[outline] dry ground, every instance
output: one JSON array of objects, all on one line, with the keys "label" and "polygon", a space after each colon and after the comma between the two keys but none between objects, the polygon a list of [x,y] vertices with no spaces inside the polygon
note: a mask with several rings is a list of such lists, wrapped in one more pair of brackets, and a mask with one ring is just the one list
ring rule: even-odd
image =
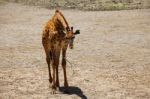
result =
[{"label": "dry ground", "polygon": [[[44,23],[54,14],[54,10],[50,10],[42,8],[37,7],[25,6],[13,3],[9,3],[4,5],[0,5],[0,99],[81,99],[128,99],[150,99],[150,9],[137,10],[117,11],[99,11],[93,12],[87,11],[87,12],[72,10],[67,10],[63,11],[65,16],[71,25],[73,25],[75,29],[81,29],[81,34],[75,38],[75,50],[68,50],[67,56],[71,64],[68,63],[67,70],[69,83],[71,87],[69,89],[69,94],[58,94],[52,95],[49,88],[48,79],[48,72],[46,63],[45,58],[45,54],[41,42],[41,33]],[[60,72],[61,86],[63,86],[63,78],[62,69],[60,65]]]}]

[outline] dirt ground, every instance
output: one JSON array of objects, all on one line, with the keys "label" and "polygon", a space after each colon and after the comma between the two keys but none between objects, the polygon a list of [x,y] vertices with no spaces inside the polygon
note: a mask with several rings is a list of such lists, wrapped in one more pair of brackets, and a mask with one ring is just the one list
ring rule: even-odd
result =
[{"label": "dirt ground", "polygon": [[[67,72],[69,84],[69,93],[65,94],[61,93],[53,95],[49,87],[48,78],[48,72],[47,65],[45,59],[45,54],[41,42],[41,32],[45,23],[51,18],[55,11],[47,9],[38,7],[26,6],[18,4],[12,3],[0,5],[0,99],[150,99],[150,30],[150,9],[136,10],[112,11],[97,11],[93,12],[89,11],[65,10],[62,11],[70,24],[70,26],[74,25],[74,29],[81,29],[81,34],[76,37],[75,42],[75,48],[67,51],[67,58],[69,61],[67,64]],[[62,87],[63,85],[63,75],[61,65],[59,69],[60,75],[60,81]],[[61,87],[61,91],[65,88]]]}]

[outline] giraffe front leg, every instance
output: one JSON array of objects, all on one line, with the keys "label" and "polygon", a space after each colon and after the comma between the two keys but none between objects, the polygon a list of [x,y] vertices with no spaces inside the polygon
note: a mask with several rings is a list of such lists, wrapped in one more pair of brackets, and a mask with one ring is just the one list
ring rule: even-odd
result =
[{"label": "giraffe front leg", "polygon": [[47,54],[46,60],[48,65],[49,77],[49,82],[52,83],[52,79],[50,66],[50,58]]},{"label": "giraffe front leg", "polygon": [[59,68],[58,70],[59,64],[60,53],[60,49],[59,46],[55,53],[56,57],[55,55],[55,60],[56,72],[56,86],[58,89],[60,85],[59,84],[59,71],[58,73]]},{"label": "giraffe front leg", "polygon": [[59,87],[59,79],[58,68],[59,62],[60,50],[58,53],[58,51],[54,53],[53,54],[53,58],[52,56],[53,63],[52,61],[53,72],[53,76],[52,89],[53,92],[51,93],[55,93],[56,92],[56,88]]},{"label": "giraffe front leg", "polygon": [[42,43],[45,51],[46,57],[46,61],[48,66],[49,78],[49,82],[52,83],[51,69],[50,66],[51,61],[51,57],[50,52],[48,48],[48,43],[46,38],[42,38]]},{"label": "giraffe front leg", "polygon": [[66,73],[66,50],[63,50],[62,53],[62,64],[64,76],[64,86],[67,87],[68,87],[68,83]]},{"label": "giraffe front leg", "polygon": [[59,68],[58,70],[59,64],[59,55],[56,60],[56,87],[57,87],[61,86],[59,84],[59,71],[58,73]]},{"label": "giraffe front leg", "polygon": [[52,94],[55,94],[56,89],[55,78],[56,67],[55,66],[53,61],[52,65],[53,73],[52,72],[53,77],[52,82]]},{"label": "giraffe front leg", "polygon": [[55,78],[56,70],[56,59],[54,53],[52,56],[52,71],[53,69],[52,76],[52,86],[51,84],[52,90],[52,94],[55,94],[56,92],[56,85],[55,81],[56,77]]}]

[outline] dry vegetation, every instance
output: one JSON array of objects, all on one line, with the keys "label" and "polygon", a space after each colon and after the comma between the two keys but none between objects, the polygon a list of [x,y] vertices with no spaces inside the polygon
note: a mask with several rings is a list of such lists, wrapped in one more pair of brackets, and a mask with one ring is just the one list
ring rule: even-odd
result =
[{"label": "dry vegetation", "polygon": [[31,5],[44,6],[42,7],[51,8],[62,8],[69,9],[67,8],[72,9],[89,10],[117,10],[134,9],[146,8],[150,8],[150,0],[5,0],[8,1],[20,3]]},{"label": "dry vegetation", "polygon": [[[66,10],[62,10],[62,11],[71,25],[73,25],[75,29],[80,29],[81,33],[75,40],[75,50],[68,50],[67,54],[68,58],[67,58],[72,64],[68,63],[67,68],[68,78],[70,86],[68,95],[63,93],[52,95],[49,87],[48,80],[48,71],[45,59],[45,54],[41,42],[41,33],[44,23],[54,14],[54,10],[49,10],[44,8],[29,6],[24,6],[19,4],[11,3],[1,3],[0,8],[0,77],[0,99],[81,99],[128,99],[149,99],[150,97],[150,36],[150,9],[135,10],[113,11],[88,11]],[[63,84],[63,76],[61,65],[60,67],[60,75],[61,87]],[[63,87],[60,89],[63,90]]]}]

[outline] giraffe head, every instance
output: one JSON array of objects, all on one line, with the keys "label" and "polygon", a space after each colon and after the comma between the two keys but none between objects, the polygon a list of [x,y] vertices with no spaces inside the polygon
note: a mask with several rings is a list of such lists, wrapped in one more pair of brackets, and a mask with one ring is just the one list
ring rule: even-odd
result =
[{"label": "giraffe head", "polygon": [[73,45],[75,37],[75,35],[80,34],[80,30],[76,30],[74,33],[73,28],[74,27],[71,27],[71,31],[69,28],[66,28],[67,32],[66,35],[66,39],[70,40],[69,41],[69,48],[72,49],[73,49]]}]

